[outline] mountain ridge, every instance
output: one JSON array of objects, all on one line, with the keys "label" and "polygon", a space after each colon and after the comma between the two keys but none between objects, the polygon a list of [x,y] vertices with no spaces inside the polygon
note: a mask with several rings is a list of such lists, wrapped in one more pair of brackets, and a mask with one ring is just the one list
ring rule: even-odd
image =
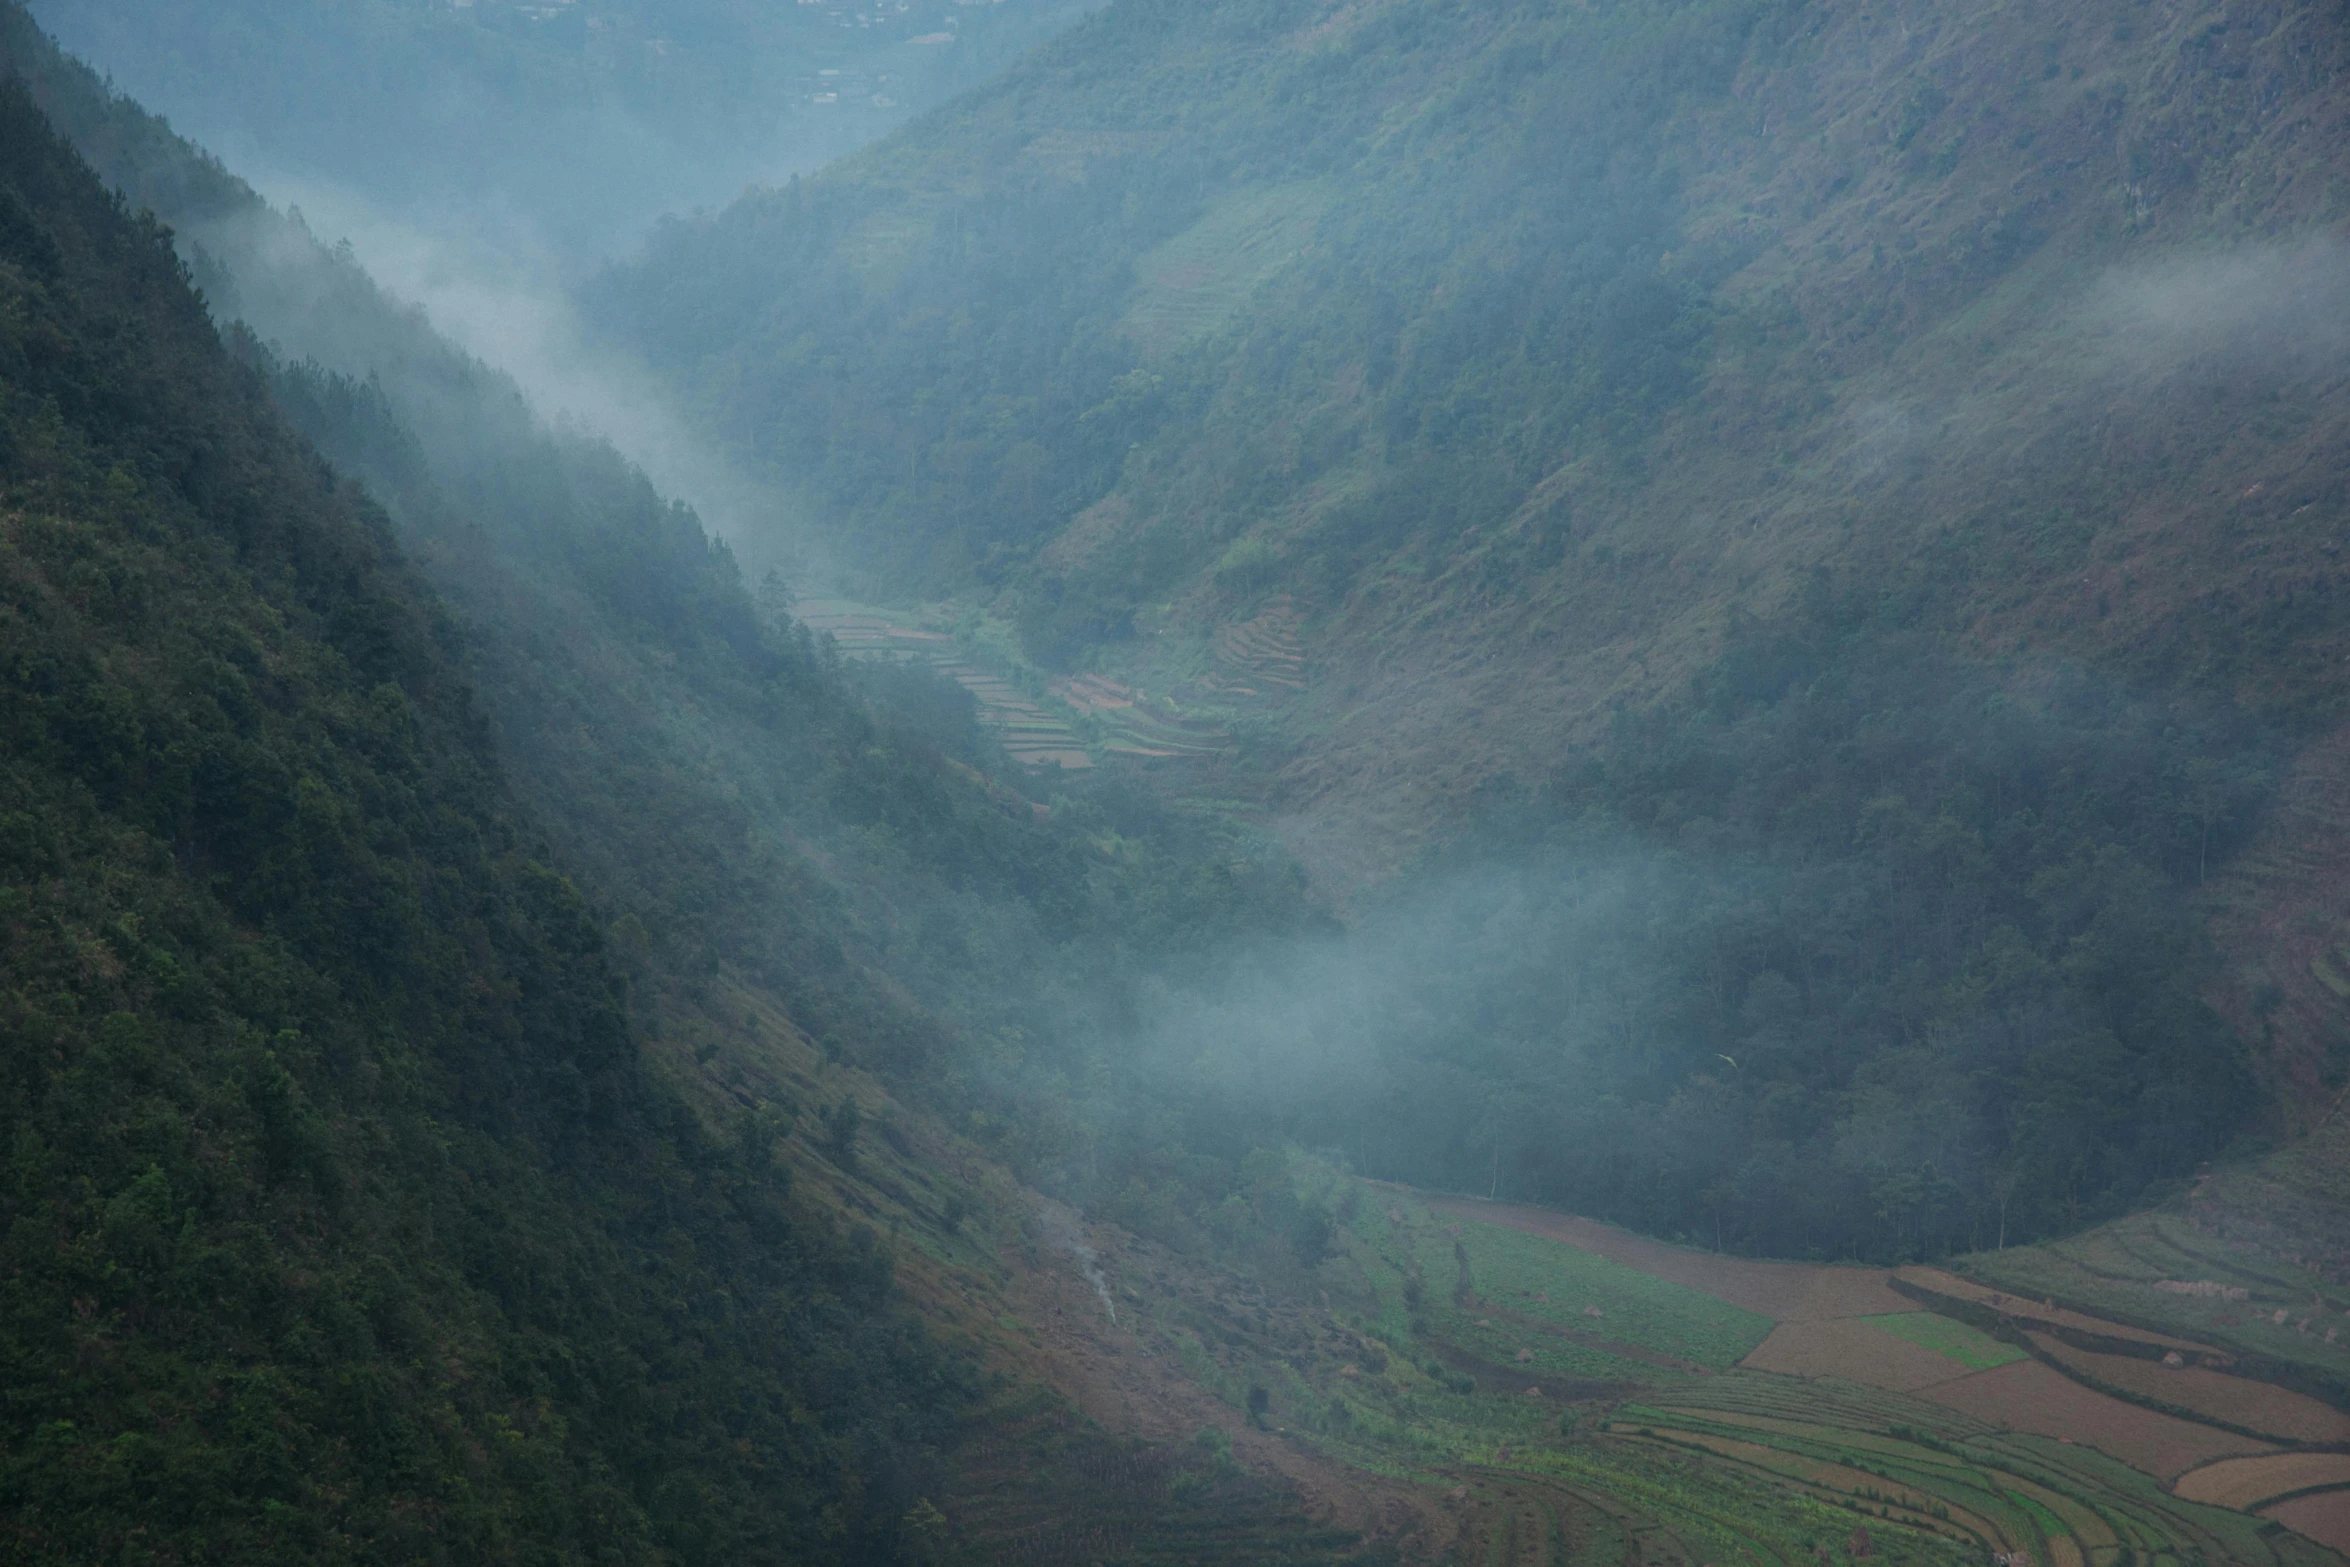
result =
[{"label": "mountain ridge", "polygon": [[[2322,591],[2330,561],[2305,548],[2253,575],[2180,530],[2253,483],[2332,496],[2337,399],[2144,321],[2081,281],[2130,257],[2338,224],[2341,41],[2296,7],[2251,8],[2216,29],[2189,14],[1934,8],[1605,7],[1567,23],[1511,7],[1226,6],[1181,17],[1138,4],[1074,29],[993,87],[817,179],[672,228],[593,296],[618,335],[663,366],[747,457],[841,513],[933,590],[952,582],[1021,616],[1040,652],[1169,675],[1150,638],[1125,643],[1125,617],[1202,634],[1266,591],[1297,591],[1313,609],[1321,662],[1366,688],[1303,702],[1306,759],[1274,777],[1278,808],[1365,810],[1409,843],[1436,803],[1586,735],[1613,698],[1655,702],[1717,641],[1731,605],[1769,616],[1823,560],[1886,592],[1938,557],[1962,575],[1926,590],[1952,624],[1987,646],[2075,653],[2238,694],[2243,629],[2277,593]],[[1608,102],[1661,129],[1624,153],[1648,172],[1600,176],[1617,288],[1653,293],[1655,316],[1612,314],[1638,363],[1600,405],[1597,440],[1507,415],[1538,463],[1502,455],[1496,406],[1521,338],[1577,297],[1563,280],[1507,296],[1507,221],[1413,183],[1440,166],[1468,190],[1503,189],[1533,136],[1570,171],[1611,143],[1585,130],[1538,128],[1588,71],[1617,71]],[[1272,195],[1314,160],[1347,159],[1357,217],[1341,242],[1327,224],[1186,373],[1096,325],[1146,304],[1157,230],[1125,239],[1108,209],[1169,187],[1200,209]],[[1385,358],[1419,379],[1442,375],[1456,333],[1471,433],[1420,456],[1371,412],[1364,380]],[[2302,437],[2225,452],[2203,446],[2204,394],[2265,400],[2282,380]],[[2096,467],[2165,444],[2197,452],[2198,482],[2156,481],[2116,513]],[[1362,319],[1362,250],[1398,277],[1461,275],[1383,328]],[[2340,704],[2332,628],[2302,637],[2287,705]],[[1280,108],[1222,117],[1170,108],[1243,81]],[[981,296],[999,333],[997,360],[975,371],[958,345]],[[2314,305],[2336,299],[2339,255],[2322,238],[2304,246]],[[1083,270],[1016,303],[996,280],[1031,264]],[[1467,462],[1472,450],[1524,471],[1488,501]],[[1280,128],[1340,85],[1355,89],[1330,127]],[[826,334],[887,299],[898,316],[858,316],[868,344],[845,360]],[[1029,407],[1038,380],[1081,382],[1090,406]],[[986,476],[970,486],[928,466],[960,439]],[[1055,180],[1044,152],[1093,137],[1086,173]],[[1465,155],[1445,139],[1453,122],[1494,129],[1500,153]],[[893,489],[852,442],[896,458],[927,490]],[[2167,591],[2193,579],[2238,601],[2214,614]],[[1532,384],[1535,407],[1576,408],[1574,384]],[[1062,263],[1033,255],[1057,226],[1080,238]],[[1638,390],[1692,354],[1652,413]],[[1959,537],[1904,533],[1902,512],[1936,518]],[[1448,725],[1443,690],[1494,719]],[[1115,425],[1142,442],[1122,457],[1091,432]],[[1014,422],[994,445],[977,433],[981,411]],[[1414,783],[1470,750],[1457,782]],[[1010,502],[1004,463],[1039,468]],[[1257,587],[1225,557],[1255,549]],[[1442,288],[1482,292],[1448,317]],[[2152,334],[2150,361],[2112,339]],[[1207,38],[1233,46],[1220,79]],[[922,279],[913,295],[877,257]]]}]

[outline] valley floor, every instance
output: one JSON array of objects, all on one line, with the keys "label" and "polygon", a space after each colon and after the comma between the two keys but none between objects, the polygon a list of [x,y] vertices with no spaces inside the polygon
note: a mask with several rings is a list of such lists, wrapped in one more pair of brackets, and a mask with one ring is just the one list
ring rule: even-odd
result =
[{"label": "valley floor", "polygon": [[[1687,1250],[1551,1211],[1377,1187],[1298,1161],[1299,1187],[1346,1214],[1334,1257],[1282,1290],[1055,1209],[1015,1248],[1003,1298],[1022,1356],[1068,1403],[1054,1431],[1084,1430],[1117,1451],[1178,1453],[1173,1469],[1128,1476],[1147,1521],[1066,1555],[1070,1561],[1385,1559],[1407,1562],[1982,1562],[1987,1556],[2067,1567],[2203,1562],[2322,1567],[2350,1551],[2350,1416],[2335,1402],[2264,1379],[2270,1364],[2229,1345],[2018,1294],[1967,1271],[1757,1262]],[[1017,1529],[990,1515],[1008,1440],[999,1430],[947,1513],[983,1558],[1048,1561],[1033,1517]],[[1330,1532],[1310,1542],[1263,1509],[1205,1558],[1195,1529],[1173,1528],[1184,1497],[1254,1477],[1260,1510],[1271,1486]],[[1104,1504],[1091,1490],[1072,1518]]]}]

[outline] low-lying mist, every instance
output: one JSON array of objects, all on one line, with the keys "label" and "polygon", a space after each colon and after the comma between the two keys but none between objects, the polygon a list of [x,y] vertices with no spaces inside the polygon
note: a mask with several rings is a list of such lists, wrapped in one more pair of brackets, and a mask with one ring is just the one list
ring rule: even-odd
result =
[{"label": "low-lying mist", "polygon": [[1359,909],[1353,928],[1228,950],[1209,981],[1165,985],[1144,1004],[1129,1092],[1097,1107],[1113,1133],[1082,1176],[1092,1198],[1137,1227],[1178,1234],[1213,1202],[1169,1142],[1234,1161],[1252,1143],[1301,1142],[1378,1178],[1561,1206],[1710,1245],[1764,1254],[1897,1258],[2029,1238],[2127,1208],[2224,1146],[2254,1102],[2243,1050],[2197,994],[2214,962],[2183,895],[2247,837],[2269,792],[2268,742],[2234,718],[2141,700],[2077,669],[1981,665],[1820,602],[1809,621],[1736,640],[1696,701],[1626,722],[1603,749],[1491,807],[1440,856]]},{"label": "low-lying mist", "polygon": [[[572,263],[523,225],[494,234],[439,235],[408,225],[348,189],[263,176],[255,184],[288,218],[258,212],[190,232],[190,241],[230,263],[228,310],[285,353],[347,375],[379,378],[408,420],[438,424],[418,402],[424,389],[403,373],[400,353],[355,331],[345,293],[369,285],[421,313],[433,332],[513,384],[539,419],[609,443],[669,495],[685,501],[758,572],[785,560],[803,577],[820,573],[821,546],[773,486],[753,479],[679,415],[670,392],[622,352],[588,344],[564,281]],[[307,279],[320,268],[319,250],[332,247],[356,273],[347,288],[328,295]]]}]

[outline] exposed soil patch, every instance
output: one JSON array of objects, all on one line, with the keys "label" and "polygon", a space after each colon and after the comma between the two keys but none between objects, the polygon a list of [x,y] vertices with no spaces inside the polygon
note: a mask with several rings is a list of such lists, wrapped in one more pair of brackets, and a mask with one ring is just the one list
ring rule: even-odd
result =
[{"label": "exposed soil patch", "polygon": [[1890,1289],[1887,1270],[1734,1258],[1678,1247],[1596,1221],[1540,1209],[1463,1198],[1424,1196],[1420,1199],[1432,1210],[1508,1227],[1553,1240],[1785,1322],[1897,1313],[1915,1309],[1915,1303]]},{"label": "exposed soil patch", "polygon": [[2170,1366],[2161,1361],[2074,1349],[2044,1334],[2029,1334],[2035,1352],[2059,1366],[2129,1396],[2151,1400],[2280,1440],[2322,1445],[2350,1442],[2350,1416],[2314,1399],[2277,1386],[2192,1365]]},{"label": "exposed soil patch", "polygon": [[2297,1498],[2260,1508],[2260,1516],[2274,1520],[2302,1535],[2350,1556],[2350,1491],[2335,1491]]},{"label": "exposed soil patch", "polygon": [[1742,1367],[1805,1377],[1836,1376],[1895,1391],[1911,1392],[1972,1374],[1968,1367],[1933,1350],[1903,1340],[1868,1321],[1850,1318],[1834,1320],[1785,1322],[1741,1362]]},{"label": "exposed soil patch", "polygon": [[2178,1477],[2173,1490],[2186,1499],[2248,1512],[2271,1500],[2320,1487],[2350,1487],[2350,1453],[2287,1453],[2221,1460],[2192,1470]]},{"label": "exposed soil patch", "polygon": [[2079,1337],[2145,1345],[2161,1351],[2176,1350],[2185,1356],[2223,1362],[2233,1357],[2206,1344],[2129,1326],[2051,1304],[2045,1300],[2000,1290],[1936,1268],[1904,1267],[1894,1277],[1919,1297],[1939,1297],[1990,1311],[2021,1326],[2040,1325]]},{"label": "exposed soil patch", "polygon": [[1991,1423],[2096,1448],[2166,1482],[2193,1467],[2224,1456],[2275,1451],[2270,1444],[2176,1418],[2096,1392],[2037,1360],[2027,1360],[1919,1389],[1920,1396]]}]

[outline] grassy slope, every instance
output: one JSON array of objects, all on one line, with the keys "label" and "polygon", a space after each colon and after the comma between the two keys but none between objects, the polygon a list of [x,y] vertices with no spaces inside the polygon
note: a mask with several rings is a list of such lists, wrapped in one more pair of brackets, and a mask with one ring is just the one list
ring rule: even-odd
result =
[{"label": "grassy slope", "polygon": [[[2344,213],[2340,34],[2297,8],[2092,7],[1331,5],[1236,0],[1215,7],[1117,6],[988,88],[823,177],[672,230],[602,295],[623,333],[697,395],[710,422],[854,524],[882,577],[997,595],[1028,620],[1041,650],[1153,668],[1280,590],[1306,603],[1313,691],[1287,708],[1277,807],[1370,830],[1380,844],[1359,877],[1497,772],[1539,774],[1618,699],[1666,694],[1708,656],[1734,607],[1766,614],[1820,562],[1993,647],[2072,655],[2322,718],[2339,707],[2340,386],[2271,320],[2112,321],[2107,269],[2319,234]],[[2338,256],[2300,285],[2338,303]],[[1153,639],[1115,641],[1136,607]]]}]

